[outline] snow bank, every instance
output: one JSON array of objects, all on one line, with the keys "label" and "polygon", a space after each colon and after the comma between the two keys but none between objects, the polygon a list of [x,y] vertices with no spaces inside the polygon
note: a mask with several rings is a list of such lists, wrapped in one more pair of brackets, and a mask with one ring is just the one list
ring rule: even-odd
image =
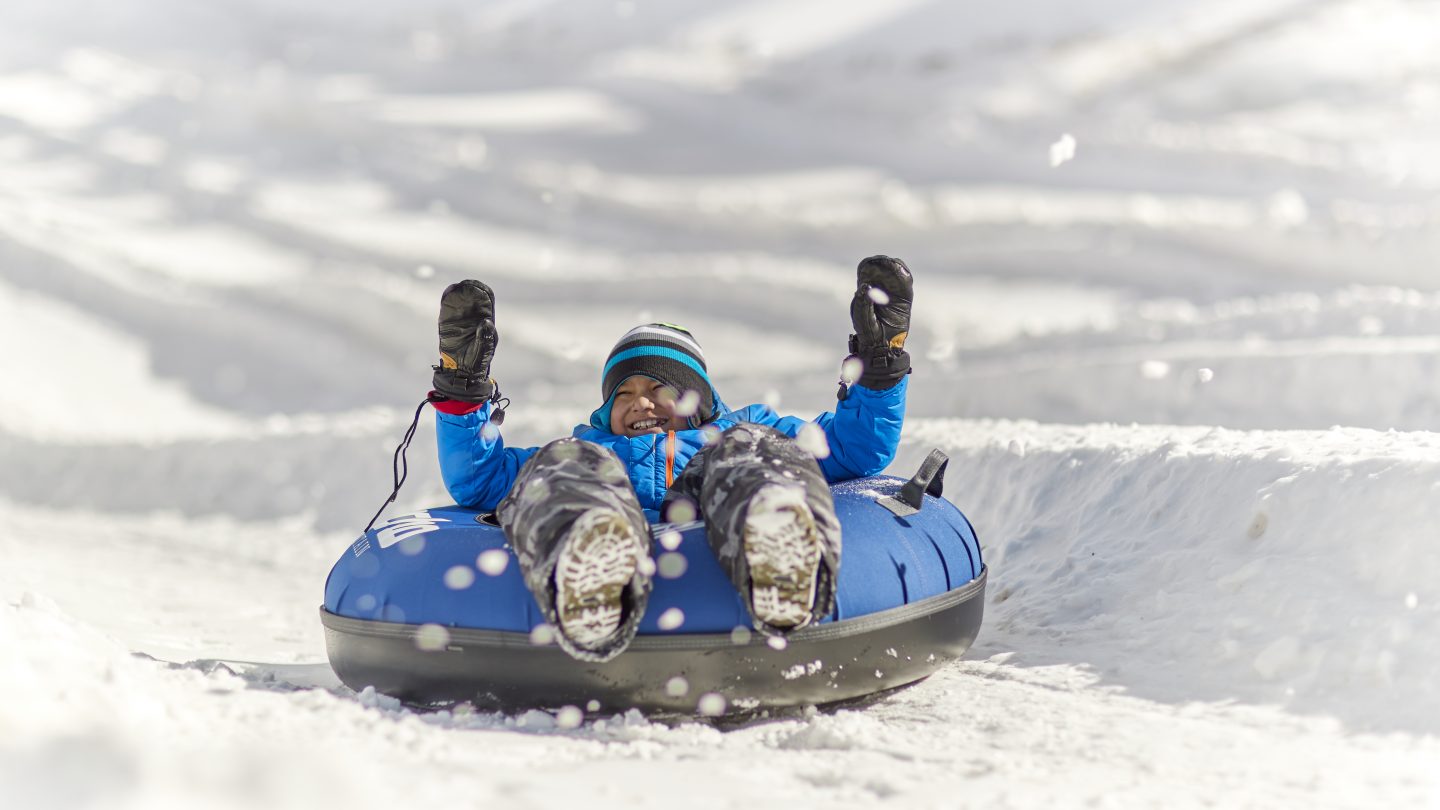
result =
[{"label": "snow bank", "polygon": [[1337,717],[1353,729],[1440,732],[1440,653],[1427,641],[1440,631],[1440,558],[1432,553],[1440,512],[1440,434],[1334,430],[1326,432],[1241,432],[1210,428],[1118,426],[1064,427],[1021,422],[918,420],[908,424],[902,470],[933,444],[951,455],[946,495],[970,515],[982,537],[992,575],[984,643],[990,649],[1018,651],[1009,663],[1030,666],[1064,663],[1093,668],[1103,682],[1144,698],[1172,703],[1242,701]]}]

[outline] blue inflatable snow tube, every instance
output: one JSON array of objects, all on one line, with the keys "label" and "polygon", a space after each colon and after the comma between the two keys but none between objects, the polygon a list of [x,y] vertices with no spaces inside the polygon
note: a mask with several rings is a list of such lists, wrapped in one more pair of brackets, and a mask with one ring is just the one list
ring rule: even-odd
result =
[{"label": "blue inflatable snow tube", "polygon": [[[654,524],[657,574],[640,633],[627,652],[606,664],[585,664],[566,657],[555,647],[536,647],[531,636],[545,621],[493,516],[451,505],[394,518],[355,541],[335,564],[326,583],[322,613],[332,665],[343,681],[357,689],[369,686],[417,702],[463,699],[494,706],[559,705],[556,700],[604,697],[605,706],[694,710],[694,693],[678,703],[647,685],[647,657],[661,675],[680,665],[663,655],[742,654],[750,673],[771,669],[776,689],[751,688],[743,695],[724,690],[730,678],[722,664],[709,686],[737,706],[832,702],[918,680],[967,649],[979,628],[985,572],[978,539],[967,518],[949,502],[926,493],[921,509],[903,516],[880,502],[899,495],[904,479],[873,476],[832,486],[844,537],[834,613],[821,622],[791,634],[786,650],[748,632],[751,622],[741,597],[711,554],[702,524]],[[823,661],[826,651],[833,658],[842,651],[867,678],[852,685],[839,668],[818,688],[796,690],[782,675]],[[900,666],[897,648],[905,643],[907,625],[925,623],[908,666]],[[527,692],[525,682],[545,681],[556,667],[574,673],[578,682],[553,682]],[[871,673],[864,662],[882,650],[875,672],[893,671],[892,678]],[[636,680],[632,690],[615,692],[617,678]],[[690,679],[708,680],[689,664]]]},{"label": "blue inflatable snow tube", "polygon": [[[355,542],[330,573],[325,592],[325,609],[334,615],[404,624],[425,624],[528,633],[546,620],[527,589],[501,529],[487,515],[455,505],[393,518]],[[981,552],[972,527],[958,509],[942,501],[907,518],[899,518],[875,503],[877,497],[894,489],[881,479],[863,479],[834,486],[836,511],[843,528],[843,549],[834,610],[827,622],[869,615],[947,592],[980,576]],[[735,627],[751,624],[743,600],[712,555],[700,522],[679,526],[655,525],[655,536],[677,529],[681,540],[672,553],[681,557],[666,559],[667,550],[657,542],[653,554],[661,562],[640,634],[730,633]],[[669,631],[660,629],[659,617],[672,607],[682,611],[683,623]],[[499,549],[506,557],[480,557]]]}]

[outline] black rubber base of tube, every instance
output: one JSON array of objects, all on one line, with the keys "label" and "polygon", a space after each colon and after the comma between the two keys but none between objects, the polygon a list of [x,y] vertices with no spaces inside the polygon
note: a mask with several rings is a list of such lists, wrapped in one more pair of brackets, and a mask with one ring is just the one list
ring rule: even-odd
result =
[{"label": "black rubber base of tube", "polygon": [[[729,634],[638,636],[623,654],[601,665],[573,660],[555,645],[536,646],[525,633],[452,628],[438,635],[433,628],[342,617],[320,609],[331,666],[343,683],[357,691],[372,685],[376,691],[418,705],[468,701],[480,709],[508,711],[575,706],[592,713],[625,711],[741,714],[767,709],[849,701],[919,681],[965,653],[977,636],[982,620],[987,573],[950,592],[890,610],[795,631],[780,650],[757,632],[741,644]],[[444,647],[434,651],[421,650],[432,645],[448,634]]]}]

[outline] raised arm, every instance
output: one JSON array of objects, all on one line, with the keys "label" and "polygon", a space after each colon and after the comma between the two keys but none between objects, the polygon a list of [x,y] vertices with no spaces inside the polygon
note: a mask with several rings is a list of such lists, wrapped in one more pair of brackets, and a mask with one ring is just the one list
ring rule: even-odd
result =
[{"label": "raised arm", "polygon": [[[874,391],[858,385],[851,387],[847,398],[839,403],[833,412],[824,413],[810,421],[791,416],[779,417],[772,423],[779,431],[796,438],[810,424],[818,425],[823,431],[830,453],[818,461],[828,481],[836,482],[877,474],[883,471],[895,457],[903,425],[907,384],[903,378],[897,383],[884,391]],[[764,416],[757,415],[749,421],[770,423]]]},{"label": "raised arm", "polygon": [[454,403],[437,403],[436,435],[440,467],[446,489],[459,505],[492,512],[510,490],[521,466],[538,448],[507,448],[501,435],[491,421],[495,405],[487,402],[475,410],[459,413],[445,407]]},{"label": "raised arm", "polygon": [[498,428],[504,417],[500,389],[490,375],[490,368],[499,340],[495,319],[495,298],[493,290],[479,281],[467,280],[449,286],[442,295],[438,320],[440,363],[434,367],[433,388],[441,400],[434,403],[437,414],[436,431],[440,467],[447,490],[458,504],[484,510],[493,510],[510,489],[523,463],[536,449],[506,449]]},{"label": "raised arm", "polygon": [[[834,412],[822,414],[813,421],[823,429],[830,453],[819,461],[827,479],[833,482],[880,473],[892,461],[898,447],[906,407],[907,375],[911,372],[910,358],[904,347],[909,330],[913,292],[913,276],[903,261],[886,256],[872,256],[861,261],[857,269],[857,289],[849,309],[855,333],[849,337],[850,354],[843,367],[839,402]],[[790,435],[797,435],[807,423],[793,417],[781,418],[775,426]]]}]

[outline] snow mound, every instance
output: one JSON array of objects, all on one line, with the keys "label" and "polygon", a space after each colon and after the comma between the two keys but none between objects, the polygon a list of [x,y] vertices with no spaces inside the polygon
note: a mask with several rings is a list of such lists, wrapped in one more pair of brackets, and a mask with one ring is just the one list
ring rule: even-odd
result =
[{"label": "snow mound", "polygon": [[1334,430],[1323,432],[1241,432],[1210,428],[1115,426],[1061,427],[1019,422],[918,420],[909,424],[903,470],[934,444],[950,454],[947,495],[970,515],[981,534],[992,576],[984,645],[1016,651],[1015,665],[1080,664],[1133,695],[1171,703],[1233,701],[1282,705],[1297,712],[1333,715],[1355,729],[1440,732],[1440,656],[1428,642],[1440,629],[1440,559],[1431,552],[1440,506],[1440,434]]}]

